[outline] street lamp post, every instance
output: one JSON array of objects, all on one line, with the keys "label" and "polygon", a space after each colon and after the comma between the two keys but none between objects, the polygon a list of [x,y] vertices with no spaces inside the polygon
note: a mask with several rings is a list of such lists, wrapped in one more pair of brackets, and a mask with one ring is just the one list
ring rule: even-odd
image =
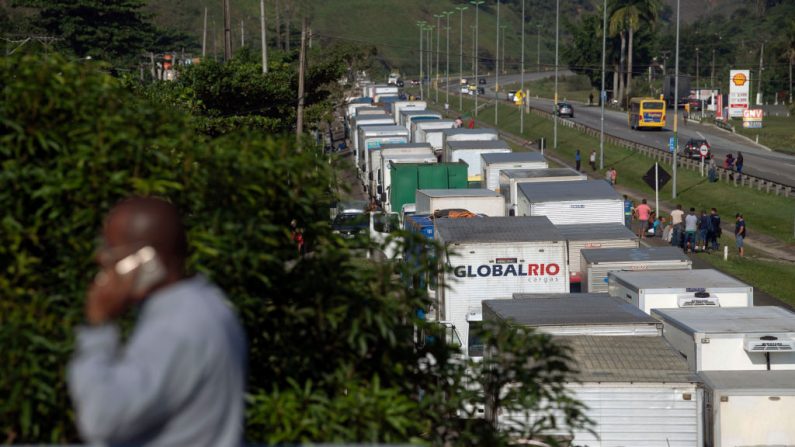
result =
[{"label": "street lamp post", "polygon": [[450,52],[449,54],[450,46],[450,17],[455,11],[446,11],[442,13],[447,17],[446,36],[446,70],[445,83],[446,87],[445,110],[449,109],[449,92],[450,72],[449,74],[450,66]]},{"label": "street lamp post", "polygon": [[506,33],[507,25],[503,25],[500,27],[502,31],[502,44],[501,42],[502,50],[502,60],[501,62],[502,74],[507,74],[506,67],[506,41],[505,43],[506,37]]},{"label": "street lamp post", "polygon": [[541,59],[540,54],[541,32],[542,24],[538,23],[540,24],[537,24],[537,71],[540,72],[541,70]]},{"label": "street lamp post", "polygon": [[[460,40],[459,47],[460,45],[459,64],[459,90],[460,90],[461,81],[463,78],[463,57],[464,53],[463,40],[463,11],[469,8],[466,6],[457,6],[454,8],[460,12]],[[459,111],[463,111],[463,96],[460,91],[459,92]]]},{"label": "street lamp post", "polygon": [[520,135],[523,135],[524,114],[525,112],[524,102],[527,101],[525,94],[524,76],[525,72],[525,22],[526,18],[525,13],[525,5],[526,1],[522,0],[521,30],[521,70],[520,68],[521,76],[521,94],[522,100],[520,112]]},{"label": "street lamp post", "polygon": [[604,126],[606,94],[605,88],[606,66],[606,45],[607,23],[607,0],[603,0],[603,17],[602,40],[602,69],[601,80],[600,103],[600,170],[604,168]]},{"label": "street lamp post", "polygon": [[556,112],[554,115],[553,138],[553,148],[558,149],[558,115],[556,110],[558,102],[558,87],[559,65],[559,27],[560,5],[560,0],[556,0],[556,28],[555,51],[555,67],[554,98],[554,103],[553,107]]},{"label": "street lamp post", "polygon": [[435,87],[436,91],[436,103],[438,103],[438,99],[439,91],[438,87],[439,79],[439,70],[440,48],[440,36],[441,26],[440,21],[444,14],[435,14],[434,16],[437,20],[437,24],[436,57],[436,77],[435,75],[436,83]]},{"label": "street lamp post", "polygon": [[416,23],[420,30],[420,51],[419,55],[420,69],[420,78],[419,82],[420,90],[420,98],[425,99],[423,92],[423,61],[424,57],[423,50],[423,40],[424,28],[427,22],[423,21],[417,21]]},{"label": "street lamp post", "polygon": [[495,118],[494,123],[496,127],[498,124],[499,96],[499,83],[500,61],[499,57],[500,55],[500,0],[497,0],[497,24],[496,28],[497,34],[496,44],[495,67],[495,74],[496,78],[495,85]]},{"label": "street lamp post", "polygon": [[474,64],[475,90],[475,108],[474,113],[476,117],[478,114],[478,96],[479,98],[478,89],[478,64],[477,50],[478,46],[479,18],[479,5],[485,3],[485,0],[470,0],[470,3],[474,5],[476,13],[475,35],[475,39],[474,52],[475,56],[474,60]]},{"label": "street lamp post", "polygon": [[427,92],[428,100],[430,100],[431,87],[432,73],[433,73],[432,66],[432,59],[433,51],[432,53],[433,43],[433,36],[432,32],[435,26],[432,25],[427,25],[425,29],[427,32],[427,39],[428,45],[426,46],[427,58],[426,62],[427,64],[428,81]]},{"label": "street lamp post", "polygon": [[680,0],[677,0],[676,19],[676,34],[675,57],[675,63],[674,102],[674,145],[672,158],[673,162],[672,171],[672,198],[676,199],[677,195],[676,186],[677,188],[678,140],[678,101],[679,65],[679,42],[680,20]]}]

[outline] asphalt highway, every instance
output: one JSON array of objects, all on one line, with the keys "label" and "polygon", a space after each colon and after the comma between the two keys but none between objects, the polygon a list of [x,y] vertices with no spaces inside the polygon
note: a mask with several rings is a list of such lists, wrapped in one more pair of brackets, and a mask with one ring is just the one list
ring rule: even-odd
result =
[{"label": "asphalt highway", "polygon": [[[728,153],[732,153],[736,158],[737,152],[742,152],[744,157],[744,172],[791,186],[795,186],[795,156],[770,151],[740,136],[711,125],[703,125],[690,122],[684,126],[680,115],[678,131],[680,150],[689,138],[706,138],[720,166]],[[606,109],[605,114],[605,133],[631,141],[667,150],[669,139],[673,134],[673,121],[672,108],[668,111],[666,128],[659,130],[633,130],[628,127],[627,113]],[[600,129],[600,107],[573,102],[574,116],[571,120],[596,129]],[[531,107],[549,111],[553,111],[553,103],[551,99],[536,98],[531,95],[528,100]],[[486,94],[482,97],[493,101],[495,76],[487,76]],[[520,80],[520,74],[500,76],[500,85],[517,84]],[[529,81],[552,76],[550,72],[542,73],[525,73],[525,80]],[[570,71],[561,71],[561,76],[570,75]]]}]

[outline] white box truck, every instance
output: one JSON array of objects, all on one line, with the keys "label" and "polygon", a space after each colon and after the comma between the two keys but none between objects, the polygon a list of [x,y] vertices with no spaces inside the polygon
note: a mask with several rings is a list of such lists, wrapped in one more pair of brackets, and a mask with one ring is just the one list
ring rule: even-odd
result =
[{"label": "white box truck", "polygon": [[442,120],[442,114],[428,110],[414,110],[410,109],[408,110],[402,110],[400,117],[400,125],[404,126],[408,130],[410,130],[413,123],[423,121],[438,120]]},{"label": "white box truck", "polygon": [[638,248],[608,248],[582,249],[580,265],[583,273],[582,283],[582,291],[590,293],[608,293],[608,273],[612,271],[641,271],[664,270],[692,270],[692,262],[679,247],[640,247]]},{"label": "white box truck", "polygon": [[372,167],[370,163],[370,152],[380,148],[383,144],[404,144],[408,143],[409,136],[407,130],[401,126],[393,125],[385,125],[363,126],[359,128],[359,146],[364,154],[363,161],[360,157],[361,167],[361,178],[364,183],[366,189],[369,189],[370,183],[370,171]]},{"label": "white box truck", "polygon": [[548,164],[543,155],[538,152],[521,152],[493,153],[483,153],[481,156],[481,177],[484,188],[499,192],[500,173],[504,170],[526,169],[524,170],[543,169],[548,168]]},{"label": "white box truck", "polygon": [[[620,301],[608,297],[596,298],[588,297],[578,298],[564,295],[557,299],[523,299],[484,301],[483,306],[484,320],[504,321],[515,326],[532,328],[553,335],[556,342],[569,347],[574,369],[578,372],[566,386],[575,399],[585,404],[584,412],[595,424],[592,430],[575,430],[571,446],[703,446],[701,410],[703,395],[700,389],[700,379],[688,369],[687,363],[659,334],[659,328],[652,322],[620,305]],[[532,422],[534,414],[501,412],[495,414],[486,406],[486,419],[495,418],[499,428],[522,422]],[[548,434],[566,435],[566,427],[562,426],[560,432]]]},{"label": "white box truck", "polygon": [[384,115],[385,113],[384,109],[380,107],[370,106],[366,106],[364,107],[360,107],[355,109],[354,113],[354,117],[358,117],[370,115]]},{"label": "white box truck", "polygon": [[795,371],[708,371],[700,374],[705,387],[705,445],[713,447],[758,446],[795,446],[795,377]]},{"label": "white box truck", "polygon": [[469,332],[470,324],[480,326],[482,319],[481,301],[501,297],[509,298],[514,293],[566,293],[569,289],[565,242],[561,234],[546,217],[509,218],[505,217],[485,217],[468,219],[436,219],[434,227],[434,238],[447,248],[447,255],[439,258],[439,262],[452,268],[441,273],[436,292],[437,318],[444,323],[451,325],[462,342],[462,352],[468,356],[470,343],[474,346],[480,344],[476,333],[470,339]]},{"label": "white box truck", "polygon": [[[360,108],[368,107],[372,107],[372,103],[369,100],[369,98],[361,98],[355,102],[347,104],[346,109],[346,119],[350,120],[351,119],[356,116],[356,110]],[[364,101],[367,100],[367,102]]]},{"label": "white box truck", "polygon": [[515,169],[502,170],[499,175],[499,185],[497,191],[504,195],[507,209],[509,215],[516,215],[519,194],[518,191],[518,185],[522,183],[536,183],[562,181],[580,181],[587,180],[587,176],[570,168],[549,168],[545,169]]},{"label": "white box truck", "polygon": [[429,144],[416,144],[412,143],[402,144],[394,144],[388,143],[370,152],[371,186],[370,191],[376,191],[379,186],[383,184],[383,167],[382,158],[394,155],[412,155],[421,157],[418,162],[427,162],[428,155],[436,157],[433,151]]},{"label": "white box truck", "polygon": [[502,140],[458,141],[453,141],[447,140],[444,150],[444,159],[451,162],[460,161],[464,161],[469,165],[468,176],[468,181],[472,184],[477,183],[480,187],[482,171],[482,155],[486,154],[503,153],[511,153],[512,150],[508,144]]},{"label": "white box truck", "polygon": [[753,307],[753,287],[714,269],[698,269],[696,270],[647,271],[621,271],[608,273],[608,293],[612,296],[620,297],[637,306],[645,312],[649,313],[654,309],[697,307],[701,308],[734,307]]},{"label": "white box truck", "polygon": [[627,248],[636,248],[640,245],[637,235],[620,223],[602,223],[600,224],[581,224],[559,225],[557,227],[567,240],[570,278],[570,283],[580,283],[584,277],[581,261],[581,250],[586,249]]},{"label": "white box truck", "polygon": [[392,85],[376,85],[374,88],[374,93],[373,98],[374,102],[379,102],[382,97],[389,96],[399,96],[399,87]]},{"label": "white box truck", "polygon": [[401,124],[400,119],[402,111],[411,110],[427,110],[427,103],[424,101],[397,101],[392,103],[392,107],[391,114],[396,124]]},{"label": "white box truck", "polygon": [[447,146],[448,142],[457,141],[494,141],[499,140],[499,135],[497,129],[485,128],[478,128],[474,129],[464,128],[455,128],[451,129],[443,130],[443,157],[447,157]]},{"label": "white box truck", "polygon": [[482,214],[493,217],[504,217],[504,209],[502,197],[493,191],[485,189],[422,189],[416,191],[415,212],[419,214],[432,214],[438,210],[453,209],[464,209],[476,214]]},{"label": "white box truck", "polygon": [[435,151],[441,151],[443,137],[442,130],[454,128],[455,121],[449,120],[436,120],[434,121],[418,121],[413,124],[412,137],[412,141],[418,143],[429,143],[433,147]]},{"label": "white box truck", "polygon": [[354,154],[354,161],[358,171],[365,158],[364,151],[360,149],[359,140],[359,131],[360,127],[378,125],[382,126],[387,125],[391,125],[391,118],[385,114],[380,115],[366,115],[358,118],[354,117],[350,122],[349,138]]},{"label": "white box truck", "polygon": [[600,180],[587,180],[575,182],[565,182],[522,183],[518,186],[519,192],[516,214],[520,216],[547,216],[555,225],[574,224],[617,223],[624,224],[624,200],[607,182]]},{"label": "white box truck", "polygon": [[692,371],[739,370],[795,370],[795,314],[782,308],[774,306],[755,307],[704,309],[653,309],[651,315],[661,321],[664,326],[664,336],[687,360]]},{"label": "white box truck", "polygon": [[424,152],[401,154],[392,154],[382,155],[381,161],[381,165],[379,169],[379,183],[375,188],[377,196],[377,202],[388,212],[398,212],[401,210],[392,210],[390,205],[387,201],[387,192],[391,186],[392,182],[390,165],[394,164],[413,163],[433,164],[437,162],[436,156],[430,150]]}]

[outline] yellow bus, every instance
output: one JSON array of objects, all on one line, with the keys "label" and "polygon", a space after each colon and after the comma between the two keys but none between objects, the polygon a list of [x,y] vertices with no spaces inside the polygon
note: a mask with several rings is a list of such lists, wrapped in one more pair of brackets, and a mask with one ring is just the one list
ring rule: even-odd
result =
[{"label": "yellow bus", "polygon": [[628,122],[631,129],[642,129],[646,128],[661,129],[665,126],[666,118],[666,104],[664,100],[652,98],[631,98],[628,116]]}]

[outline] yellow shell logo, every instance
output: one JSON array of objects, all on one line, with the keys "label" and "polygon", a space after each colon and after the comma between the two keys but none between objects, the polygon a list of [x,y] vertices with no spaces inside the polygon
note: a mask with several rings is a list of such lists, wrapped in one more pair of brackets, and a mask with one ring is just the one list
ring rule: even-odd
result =
[{"label": "yellow shell logo", "polygon": [[748,79],[744,73],[736,73],[732,78],[732,82],[737,86],[744,86]]}]

